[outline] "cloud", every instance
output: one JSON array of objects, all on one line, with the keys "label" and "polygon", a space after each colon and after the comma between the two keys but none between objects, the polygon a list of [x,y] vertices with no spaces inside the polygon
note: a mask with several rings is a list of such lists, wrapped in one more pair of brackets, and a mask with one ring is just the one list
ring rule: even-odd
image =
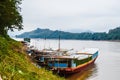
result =
[{"label": "cloud", "polygon": [[119,6],[120,0],[36,0],[38,1],[32,0],[24,0],[22,6],[21,4],[22,10],[22,12],[24,24],[25,28],[24,26],[25,31],[29,30],[27,28],[30,30],[34,29],[37,27],[46,28],[57,29],[61,29],[65,30],[69,28],[73,29],[74,28],[87,29],[88,31],[88,29],[96,31],[106,31],[111,28],[114,27],[116,27],[120,25],[119,20],[120,22],[120,4]]}]

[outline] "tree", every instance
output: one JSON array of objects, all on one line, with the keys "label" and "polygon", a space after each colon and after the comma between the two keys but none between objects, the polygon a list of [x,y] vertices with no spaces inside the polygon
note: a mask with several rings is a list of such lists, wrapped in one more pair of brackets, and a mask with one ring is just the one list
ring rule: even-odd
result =
[{"label": "tree", "polygon": [[113,40],[120,40],[120,27],[117,27],[117,28],[109,30],[108,35],[108,39]]},{"label": "tree", "polygon": [[0,35],[6,36],[8,31],[9,30],[13,31],[14,29],[18,29],[19,30],[23,29],[22,21],[22,17],[19,12],[21,11],[21,8],[18,6],[20,5],[22,0],[0,0]]}]

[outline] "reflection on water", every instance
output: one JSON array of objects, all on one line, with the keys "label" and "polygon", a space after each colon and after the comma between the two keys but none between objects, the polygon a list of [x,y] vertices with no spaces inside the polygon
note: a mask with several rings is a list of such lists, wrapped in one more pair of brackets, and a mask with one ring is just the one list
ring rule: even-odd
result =
[{"label": "reflection on water", "polygon": [[74,74],[71,75],[66,78],[68,80],[74,80],[72,79],[77,80],[85,80],[89,78],[90,76],[95,77],[93,76],[97,76],[97,68],[96,64],[91,64],[90,66],[81,72]]}]

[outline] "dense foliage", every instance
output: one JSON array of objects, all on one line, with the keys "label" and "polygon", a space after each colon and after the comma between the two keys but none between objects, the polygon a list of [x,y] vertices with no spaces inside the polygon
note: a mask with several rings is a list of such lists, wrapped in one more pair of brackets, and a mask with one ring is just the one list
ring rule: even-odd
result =
[{"label": "dense foliage", "polygon": [[19,12],[20,12],[20,8],[19,5],[20,5],[22,0],[0,0],[0,35],[5,36],[7,35],[7,31],[9,30],[13,31],[13,29],[16,29],[21,30],[23,26],[22,25],[22,17]]},{"label": "dense foliage", "polygon": [[117,27],[117,28],[109,30],[109,33],[107,34],[109,34],[107,38],[111,40],[120,40],[120,27]]},{"label": "dense foliage", "polygon": [[2,80],[64,80],[64,78],[60,78],[59,76],[53,75],[51,71],[46,70],[43,68],[39,68],[36,66],[34,64],[29,58],[27,54],[25,53],[23,45],[19,42],[13,40],[9,38],[7,41],[6,38],[0,36],[0,77],[2,77]]},{"label": "dense foliage", "polygon": [[48,29],[42,29],[38,28],[35,30],[30,32],[26,32],[20,35],[15,36],[21,38],[27,38],[25,37],[30,38],[45,38],[45,37],[49,39],[58,39],[60,34],[61,39],[72,39],[87,40],[120,40],[120,27],[117,27],[117,28],[109,30],[109,32],[108,33],[104,32],[98,33],[99,32],[93,33],[88,32],[80,33],[73,33],[61,31],[55,30],[57,31],[53,31]]}]

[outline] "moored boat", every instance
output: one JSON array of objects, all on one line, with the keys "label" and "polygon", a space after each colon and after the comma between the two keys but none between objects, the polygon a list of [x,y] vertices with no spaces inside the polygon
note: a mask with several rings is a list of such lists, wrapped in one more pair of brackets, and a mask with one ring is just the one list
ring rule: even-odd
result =
[{"label": "moored boat", "polygon": [[60,37],[59,40],[58,50],[54,50],[50,48],[51,49],[45,49],[45,46],[43,50],[39,51],[34,50],[32,51],[33,55],[32,55],[36,62],[41,66],[46,66],[53,71],[60,73],[69,74],[79,72],[83,70],[85,68],[92,64],[97,59],[98,55],[98,49],[96,48],[86,48],[82,50],[77,52],[73,52],[73,49],[68,50],[64,50],[60,49]]},{"label": "moored boat", "polygon": [[86,48],[78,52],[74,53],[70,53],[66,52],[66,53],[61,51],[59,52],[58,50],[57,54],[59,55],[53,55],[45,58],[49,58],[49,60],[47,64],[48,64],[48,65],[51,69],[51,70],[55,71],[59,73],[69,74],[79,72],[83,70],[83,69],[87,67],[93,63],[94,63],[94,62],[96,59],[98,55],[98,49],[94,48]]}]

